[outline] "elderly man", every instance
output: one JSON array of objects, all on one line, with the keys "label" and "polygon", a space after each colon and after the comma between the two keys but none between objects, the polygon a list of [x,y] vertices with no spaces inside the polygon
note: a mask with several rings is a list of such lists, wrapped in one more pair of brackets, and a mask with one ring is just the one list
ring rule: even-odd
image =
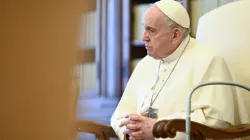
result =
[{"label": "elderly man", "polygon": [[[178,2],[171,0],[162,0],[157,2],[145,12],[143,21],[144,31],[142,38],[145,43],[148,55],[139,62],[132,75],[129,81],[122,97],[111,119],[111,125],[121,140],[128,138],[132,140],[139,139],[154,140],[152,133],[153,126],[158,120],[180,118],[185,119],[186,98],[188,94],[196,85],[211,81],[233,81],[231,74],[223,57],[214,50],[197,41],[189,36],[190,26],[190,19],[184,7]],[[207,125],[220,128],[227,128],[240,123],[244,120],[248,120],[247,114],[244,114],[244,108],[239,108],[238,103],[243,101],[234,88],[227,86],[212,86],[199,89],[194,95],[192,99],[191,120]],[[179,133],[175,139],[184,139],[183,133]]]}]

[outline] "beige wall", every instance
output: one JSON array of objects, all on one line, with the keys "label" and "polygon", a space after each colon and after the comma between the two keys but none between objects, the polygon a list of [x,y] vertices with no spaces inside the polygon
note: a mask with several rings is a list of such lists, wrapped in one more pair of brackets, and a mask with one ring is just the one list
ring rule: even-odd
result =
[{"label": "beige wall", "polygon": [[201,15],[201,0],[189,0],[189,13],[191,20],[191,31],[190,35],[193,37],[197,36],[196,35],[197,27],[198,20]]},{"label": "beige wall", "polygon": [[191,36],[196,37],[197,27],[198,21],[201,16],[216,8],[228,3],[235,1],[236,0],[189,0],[189,12],[191,20]]},{"label": "beige wall", "polygon": [[75,51],[78,35],[79,17],[83,7],[88,5],[88,1],[84,0],[84,2],[72,0],[10,0],[6,1],[1,1],[0,8],[1,9],[0,16],[0,40],[0,82],[0,132],[0,140],[66,140],[73,139],[73,116],[72,103],[73,95],[71,87],[72,73],[75,60]]},{"label": "beige wall", "polygon": [[80,69],[80,82],[81,90],[84,91],[92,91],[97,88],[97,68],[96,63],[86,63],[81,65],[79,71]]}]

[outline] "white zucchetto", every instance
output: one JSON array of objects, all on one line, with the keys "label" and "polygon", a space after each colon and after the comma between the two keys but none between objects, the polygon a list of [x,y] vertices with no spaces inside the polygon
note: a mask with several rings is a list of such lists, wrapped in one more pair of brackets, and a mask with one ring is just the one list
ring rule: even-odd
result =
[{"label": "white zucchetto", "polygon": [[167,16],[172,20],[181,26],[185,28],[190,28],[190,19],[186,9],[183,7],[181,3],[173,0],[161,0],[156,2],[155,1],[155,5]]}]

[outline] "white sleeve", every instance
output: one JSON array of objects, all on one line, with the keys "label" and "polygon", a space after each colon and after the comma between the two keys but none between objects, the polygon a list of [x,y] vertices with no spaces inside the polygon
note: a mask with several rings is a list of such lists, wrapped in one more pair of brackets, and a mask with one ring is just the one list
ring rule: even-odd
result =
[{"label": "white sleeve", "polygon": [[138,68],[136,68],[130,78],[127,85],[122,97],[114,113],[111,118],[111,125],[115,132],[118,136],[121,139],[119,140],[124,140],[124,137],[123,132],[125,129],[125,127],[121,128],[119,126],[122,120],[122,117],[126,115],[127,114],[133,113],[137,113],[137,102],[134,90],[137,82],[136,81],[137,73],[136,75],[137,69]]}]

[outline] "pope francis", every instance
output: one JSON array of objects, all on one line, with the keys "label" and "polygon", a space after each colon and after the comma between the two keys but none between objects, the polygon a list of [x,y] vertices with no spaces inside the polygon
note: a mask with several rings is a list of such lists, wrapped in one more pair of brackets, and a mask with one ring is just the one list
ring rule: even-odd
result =
[{"label": "pope francis", "polygon": [[[155,140],[152,134],[152,130],[153,126],[158,120],[180,118],[185,119],[185,112],[187,95],[193,88],[199,84],[211,81],[218,81],[233,82],[233,77],[228,69],[227,64],[222,56],[210,47],[199,42],[189,36],[190,28],[190,21],[189,16],[185,9],[180,3],[173,0],[162,0],[157,2],[147,10],[144,16],[143,21],[144,32],[142,38],[145,44],[148,55],[140,61],[133,72],[121,99],[111,119],[111,125],[121,140],[127,139],[134,140]],[[236,93],[235,87],[219,86],[210,86],[198,89],[192,98],[191,116],[191,120],[211,126],[221,128],[226,128],[231,127],[236,124],[244,123],[249,121],[248,116],[246,111],[241,110],[246,108],[238,106],[238,102],[243,102],[242,97]],[[185,139],[185,134],[179,132],[174,139]]]}]

